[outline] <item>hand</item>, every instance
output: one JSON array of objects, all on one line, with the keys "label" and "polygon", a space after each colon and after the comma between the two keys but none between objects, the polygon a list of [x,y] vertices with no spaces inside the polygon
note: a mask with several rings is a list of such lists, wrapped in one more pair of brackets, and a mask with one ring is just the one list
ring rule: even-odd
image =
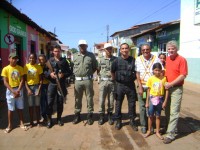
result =
[{"label": "hand", "polygon": [[163,110],[166,108],[166,102],[163,102],[162,106]]},{"label": "hand", "polygon": [[20,96],[20,92],[16,91],[11,92],[13,93],[14,98],[16,98]]},{"label": "hand", "polygon": [[33,94],[31,90],[29,88],[28,93],[28,95],[32,95]]},{"label": "hand", "polygon": [[143,89],[144,88],[140,87],[138,89],[138,93],[141,97],[143,94]]},{"label": "hand", "polygon": [[174,86],[170,83],[168,81],[165,85],[165,89],[169,89],[170,88]]},{"label": "hand", "polygon": [[145,106],[147,109],[149,106],[149,104],[147,102]]},{"label": "hand", "polygon": [[50,73],[51,78],[56,79],[56,75],[55,72],[51,72],[53,73]]}]

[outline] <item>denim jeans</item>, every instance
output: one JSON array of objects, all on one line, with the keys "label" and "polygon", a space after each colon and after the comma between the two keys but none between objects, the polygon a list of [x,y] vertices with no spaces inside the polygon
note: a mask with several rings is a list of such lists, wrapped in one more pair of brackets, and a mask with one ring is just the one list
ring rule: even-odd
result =
[{"label": "denim jeans", "polygon": [[171,139],[175,139],[175,130],[177,126],[179,117],[180,110],[182,98],[183,91],[183,87],[181,86],[177,87],[173,87],[169,89],[169,95],[166,109],[165,110],[166,117],[168,125],[167,132],[167,137]]}]

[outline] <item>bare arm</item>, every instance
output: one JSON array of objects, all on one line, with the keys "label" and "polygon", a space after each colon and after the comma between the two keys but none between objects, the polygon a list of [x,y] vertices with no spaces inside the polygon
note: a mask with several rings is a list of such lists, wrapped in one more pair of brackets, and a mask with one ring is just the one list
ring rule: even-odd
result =
[{"label": "bare arm", "polygon": [[147,89],[146,104],[145,107],[148,108],[149,106],[149,102],[150,92],[150,88]]},{"label": "bare arm", "polygon": [[136,76],[138,85],[138,94],[141,95],[143,94],[143,90],[142,85],[140,78],[140,73],[138,72],[136,72]]},{"label": "bare arm", "polygon": [[6,77],[3,78],[4,84],[12,93],[13,93],[14,97],[15,98],[20,96],[19,92],[12,89],[13,88],[9,85],[8,81],[8,78]]},{"label": "bare arm", "polygon": [[165,86],[166,89],[168,89],[178,84],[183,81],[186,77],[185,75],[179,75],[174,81],[166,83]]},{"label": "bare arm", "polygon": [[165,95],[165,99],[162,105],[163,110],[165,107],[166,107],[168,98],[169,92],[170,91],[166,90]]}]

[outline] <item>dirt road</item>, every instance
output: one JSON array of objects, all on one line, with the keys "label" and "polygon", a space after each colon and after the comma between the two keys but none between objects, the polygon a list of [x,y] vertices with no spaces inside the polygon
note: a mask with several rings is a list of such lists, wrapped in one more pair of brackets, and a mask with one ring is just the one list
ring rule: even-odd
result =
[{"label": "dirt road", "polygon": [[[177,140],[168,145],[164,145],[161,140],[156,137],[155,134],[146,139],[144,139],[140,131],[137,132],[133,131],[129,125],[129,120],[127,114],[127,100],[124,101],[122,110],[123,114],[123,127],[120,131],[115,130],[114,125],[110,126],[107,122],[102,126],[98,125],[98,85],[96,81],[94,81],[95,94],[94,99],[94,104],[95,108],[94,115],[94,119],[95,121],[93,125],[89,126],[86,122],[87,111],[86,110],[86,101],[84,96],[83,101],[83,108],[81,116],[82,121],[76,125],[72,125],[74,107],[73,84],[68,88],[69,93],[68,97],[67,104],[64,105],[63,120],[65,124],[62,128],[56,124],[50,129],[48,129],[45,127],[34,127],[28,130],[29,131],[24,131],[17,126],[19,123],[17,114],[15,112],[14,119],[14,129],[8,135],[3,132],[7,125],[7,107],[0,107],[0,150],[19,150],[23,149],[28,150],[72,150],[70,149],[77,150],[113,150],[150,149],[171,149],[169,150],[178,149],[200,149],[200,112],[199,108],[200,104],[199,98],[200,96],[200,92],[189,90],[189,86],[185,89],[180,118],[178,126],[178,133]],[[26,108],[24,111],[25,121],[28,126],[29,118],[27,106],[27,102],[25,102]],[[164,116],[163,114],[161,127],[165,125]],[[54,123],[56,120],[56,113],[54,116]],[[138,114],[138,105],[137,103],[137,116]],[[137,119],[139,124],[138,117]]]}]

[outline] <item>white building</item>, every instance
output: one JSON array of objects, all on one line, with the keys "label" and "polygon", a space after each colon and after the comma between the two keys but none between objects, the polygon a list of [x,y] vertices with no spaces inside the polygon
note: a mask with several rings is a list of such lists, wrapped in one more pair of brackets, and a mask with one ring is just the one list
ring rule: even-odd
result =
[{"label": "white building", "polygon": [[188,71],[189,73],[186,79],[186,80],[191,82],[200,84],[200,37],[200,0],[181,0],[181,15],[180,34],[180,49],[179,54],[183,56],[187,59],[188,65]]}]

